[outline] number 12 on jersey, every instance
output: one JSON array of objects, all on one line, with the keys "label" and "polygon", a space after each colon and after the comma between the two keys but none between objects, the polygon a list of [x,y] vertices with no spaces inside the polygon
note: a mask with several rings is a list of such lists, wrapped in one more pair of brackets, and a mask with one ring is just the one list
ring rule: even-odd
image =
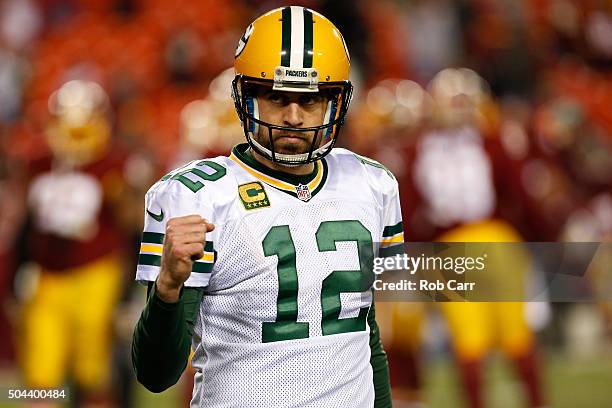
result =
[{"label": "number 12 on jersey", "polygon": [[[340,319],[341,305],[341,293],[353,292],[360,293],[369,289],[375,280],[372,268],[374,256],[371,233],[358,220],[344,220],[342,221],[326,221],[321,223],[315,235],[319,252],[336,251],[336,242],[356,242],[360,266],[360,270],[343,270],[333,271],[323,280],[321,292],[321,304],[322,314],[321,327],[323,336],[365,330],[369,307],[362,307],[357,317]],[[296,250],[288,225],[273,226],[265,237],[262,243],[265,256],[277,256],[278,260],[277,268],[278,280],[277,314],[276,322],[262,322],[262,342],[271,342],[305,338],[309,338],[309,322],[297,322],[298,310],[298,291],[299,287],[296,263]]]}]

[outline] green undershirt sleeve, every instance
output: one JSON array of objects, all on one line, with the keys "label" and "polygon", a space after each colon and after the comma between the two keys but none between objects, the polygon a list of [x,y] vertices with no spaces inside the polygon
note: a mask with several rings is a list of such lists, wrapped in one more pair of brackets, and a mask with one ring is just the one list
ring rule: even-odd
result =
[{"label": "green undershirt sleeve", "polygon": [[177,303],[166,303],[157,296],[155,292],[156,285],[152,281],[148,287],[146,304],[134,331],[132,346],[132,362],[138,381],[152,392],[162,392],[176,383],[185,369],[189,355],[193,330],[199,307],[203,294],[203,288],[183,288]]},{"label": "green undershirt sleeve", "polygon": [[378,326],[375,319],[375,307],[373,302],[368,317],[368,324],[370,328],[370,339],[369,343],[371,351],[370,363],[373,371],[373,378],[375,394],[375,399],[374,408],[383,408],[392,407],[390,381],[387,357],[382,345]]}]

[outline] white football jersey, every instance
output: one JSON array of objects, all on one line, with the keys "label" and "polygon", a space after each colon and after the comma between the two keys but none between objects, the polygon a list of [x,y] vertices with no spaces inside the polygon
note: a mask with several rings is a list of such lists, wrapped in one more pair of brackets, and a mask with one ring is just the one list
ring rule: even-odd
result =
[{"label": "white football jersey", "polygon": [[399,247],[404,242],[397,181],[382,165],[338,147],[315,165],[315,171],[309,176],[293,176],[271,170],[254,161],[246,152],[247,144],[235,146],[230,156],[195,161],[167,175],[150,189],[146,197],[145,227],[136,277],[137,281],[154,281],[158,275],[166,221],[174,217],[197,214],[214,223],[215,229],[206,236],[205,255],[195,265],[186,286],[205,288],[192,340],[194,353],[192,364],[196,371],[192,407],[372,407],[374,399],[373,376],[370,364],[369,327],[366,320],[372,303],[372,258]]}]

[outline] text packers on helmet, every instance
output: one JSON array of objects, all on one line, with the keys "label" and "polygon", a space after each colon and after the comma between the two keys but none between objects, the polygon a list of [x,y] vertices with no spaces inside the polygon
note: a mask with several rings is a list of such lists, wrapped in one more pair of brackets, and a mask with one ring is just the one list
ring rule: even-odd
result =
[{"label": "text packers on helmet", "polygon": [[[291,6],[275,9],[261,16],[248,26],[237,47],[234,66],[236,75],[232,84],[234,102],[248,142],[255,151],[274,162],[292,165],[304,164],[318,160],[330,152],[336,141],[351,99],[352,85],[349,80],[350,56],[341,33],[329,20],[320,14],[304,7]],[[274,90],[290,92],[323,92],[329,100],[321,126],[297,128],[276,125],[265,122],[259,118],[257,102],[254,92],[254,85],[270,85]],[[272,130],[296,132],[314,132],[313,143],[308,152],[300,154],[281,154],[275,152],[272,136]],[[269,148],[261,144],[253,137],[262,127],[267,129],[269,140]]]}]

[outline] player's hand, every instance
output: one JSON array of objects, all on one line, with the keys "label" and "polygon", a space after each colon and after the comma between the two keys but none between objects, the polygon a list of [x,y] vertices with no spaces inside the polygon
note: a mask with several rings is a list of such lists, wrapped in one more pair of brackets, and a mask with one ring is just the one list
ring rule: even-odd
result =
[{"label": "player's hand", "polygon": [[193,262],[203,256],[206,233],[214,230],[214,225],[198,215],[171,218],[167,223],[162,255],[160,272],[157,282],[157,295],[166,302],[174,302],[178,300],[181,287],[190,276]]}]

